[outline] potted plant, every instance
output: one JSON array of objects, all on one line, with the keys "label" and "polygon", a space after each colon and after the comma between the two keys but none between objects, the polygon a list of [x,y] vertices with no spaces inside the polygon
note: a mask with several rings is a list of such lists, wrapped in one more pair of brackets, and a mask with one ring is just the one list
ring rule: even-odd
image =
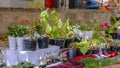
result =
[{"label": "potted plant", "polygon": [[8,40],[10,49],[16,49],[16,32],[17,26],[15,25],[11,25],[13,26],[9,26],[8,29],[7,34],[8,36]]},{"label": "potted plant", "polygon": [[65,48],[68,48],[70,43],[72,43],[74,41],[73,34],[73,27],[74,26],[70,25],[70,20],[68,18],[64,24],[63,29],[65,32],[63,33],[67,34],[65,36],[66,39],[65,44]]},{"label": "potted plant", "polygon": [[119,35],[118,36],[119,32],[119,28],[117,31],[118,25],[118,23],[114,15],[112,14],[110,18],[111,20],[111,26],[109,26],[113,29],[110,29],[114,31],[111,33],[113,39],[117,39]]},{"label": "potted plant", "polygon": [[84,38],[81,42],[77,43],[77,48],[79,48],[79,50],[83,53],[81,54],[85,55],[89,49],[90,45],[90,40],[88,38]]},{"label": "potted plant", "polygon": [[44,25],[46,29],[45,31],[46,35],[47,36],[51,39],[48,40],[52,41],[51,40],[53,41],[54,38],[54,44],[61,47],[62,48],[66,47],[64,46],[66,37],[66,34],[69,32],[70,28],[69,30],[70,25],[68,20],[67,19],[66,24],[64,23],[63,22],[59,17],[59,13],[58,13],[54,10],[53,10],[48,14],[47,10],[44,10],[41,14],[41,21],[44,22]]},{"label": "potted plant", "polygon": [[75,44],[78,42],[73,42],[69,44],[68,53],[68,57],[71,58],[75,58],[76,56],[77,45]]},{"label": "potted plant", "polygon": [[62,28],[64,26],[62,21],[60,20],[59,19],[57,23],[58,23],[55,27],[54,25],[51,33],[53,37],[54,39],[55,37],[54,43],[55,41],[55,45],[60,46],[60,48],[64,48],[65,46],[64,47],[65,43],[65,39],[66,41],[64,30],[60,28]]},{"label": "potted plant", "polygon": [[118,35],[118,39],[120,39],[120,26],[118,26],[117,30],[117,34],[115,35]]},{"label": "potted plant", "polygon": [[92,33],[93,33],[89,26],[86,24],[81,24],[78,29],[82,31],[84,36],[84,37],[88,37],[88,38],[92,39]]},{"label": "potted plant", "polygon": [[115,45],[117,49],[117,51],[120,51],[120,42],[116,40],[114,40]]},{"label": "potted plant", "polygon": [[[52,39],[54,39],[54,44],[61,47],[60,48],[64,48],[65,46],[64,45],[65,44],[65,31],[63,29],[60,29],[63,28],[64,25],[61,19],[59,18],[59,13],[56,12],[55,10],[52,10],[50,14],[51,16],[50,15],[48,21],[50,24],[46,23],[46,26],[47,28],[46,28],[46,34],[50,35]],[[50,25],[50,24],[52,24]]]},{"label": "potted plant", "polygon": [[23,43],[24,41],[24,50],[32,51],[36,50],[36,37],[34,36],[35,30],[34,21],[31,21],[26,17],[22,18],[19,18],[19,23],[23,24],[27,29],[28,31],[27,35],[29,35],[24,39]]},{"label": "potted plant", "polygon": [[114,52],[118,52],[119,50],[119,46],[118,48],[119,41],[113,40],[112,39],[110,46],[110,51]]},{"label": "potted plant", "polygon": [[[73,37],[72,39],[73,33],[73,28],[70,24],[69,18],[68,20],[67,18],[66,22],[62,22],[60,18],[57,23],[59,23],[55,26],[54,27],[52,31],[52,36],[57,39],[55,39],[55,44],[58,45],[58,46],[62,44],[61,48],[67,47],[65,48],[67,48],[70,43],[73,42]],[[61,44],[60,43],[61,40]],[[61,28],[62,28],[62,29],[61,30]]]},{"label": "potted plant", "polygon": [[24,50],[24,42],[23,42],[25,38],[25,36],[28,32],[27,28],[21,25],[16,25],[17,29],[16,27],[16,35],[17,47],[18,50]]},{"label": "potted plant", "polygon": [[41,17],[41,21],[40,19],[36,20],[35,21],[35,29],[40,36],[39,38],[38,36],[38,46],[40,49],[43,48],[48,48],[49,42],[49,38],[45,36],[43,36],[45,31],[43,27],[44,27],[44,25],[42,19],[44,19],[44,16],[41,14],[44,14],[45,11],[42,11],[40,15]]}]

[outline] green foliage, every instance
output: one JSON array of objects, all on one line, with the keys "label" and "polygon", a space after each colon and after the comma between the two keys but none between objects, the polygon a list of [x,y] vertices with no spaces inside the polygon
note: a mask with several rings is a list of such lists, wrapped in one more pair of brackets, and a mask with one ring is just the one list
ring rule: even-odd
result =
[{"label": "green foliage", "polygon": [[99,37],[98,33],[94,30],[93,29],[93,33],[92,38],[95,39]]},{"label": "green foliage", "polygon": [[116,40],[113,40],[112,42],[114,46],[119,46],[120,42],[120,41]]},{"label": "green foliage", "polygon": [[111,26],[113,26],[113,28],[117,28],[118,27],[118,23],[116,18],[114,14],[111,14],[110,19],[111,17]]},{"label": "green foliage", "polygon": [[35,30],[36,30],[38,34],[42,35],[44,33],[43,24],[43,23],[38,20],[39,21],[35,21]]},{"label": "green foliage", "polygon": [[44,32],[49,33],[50,33],[52,28],[50,25],[50,21],[49,18],[50,20],[50,15],[48,13],[48,9],[46,10],[42,10],[40,14],[40,19],[41,17],[40,22],[44,24],[43,27],[45,27],[46,31]]},{"label": "green foliage", "polygon": [[78,48],[79,48],[82,53],[85,54],[87,52],[89,48],[90,40],[86,38],[87,39],[82,40],[82,42],[76,43],[77,47]]},{"label": "green foliage", "polygon": [[[59,13],[56,12],[56,10],[52,10],[49,14],[48,11],[49,10],[42,10],[41,15],[40,13],[41,20],[40,20],[43,24],[44,22],[44,25],[46,29],[46,34],[50,36],[48,37],[57,38],[63,38],[71,36],[72,35],[69,35],[73,33],[69,33],[72,29],[72,25],[71,27],[70,22],[68,18],[64,23],[59,17]],[[70,34],[67,34],[68,33]]]},{"label": "green foliage", "polygon": [[97,46],[102,43],[107,43],[107,39],[105,37],[99,36],[101,37],[94,38],[91,40],[90,41],[90,45],[92,45],[96,44]]},{"label": "green foliage", "polygon": [[69,48],[72,48],[77,49],[78,48],[77,45],[79,43],[75,42],[73,42],[69,44]]},{"label": "green foliage", "polygon": [[21,25],[16,25],[17,27],[16,31],[16,35],[19,37],[21,37],[27,34],[28,32],[27,28]]},{"label": "green foliage", "polygon": [[106,31],[106,34],[107,38],[112,38],[111,34],[114,33],[116,33],[118,25],[118,23],[114,15],[112,13],[110,19],[111,17],[111,23],[110,24],[112,25],[108,26],[108,27]]},{"label": "green foliage", "polygon": [[1,66],[0,64],[0,68],[7,68],[6,64],[2,64]]},{"label": "green foliage", "polygon": [[99,31],[100,29],[99,25],[98,24],[102,21],[98,20],[90,20],[91,25],[92,23],[92,28],[91,26],[92,30]]},{"label": "green foliage", "polygon": [[84,31],[89,31],[90,29],[90,27],[86,24],[81,24],[78,28],[79,30]]},{"label": "green foliage", "polygon": [[34,65],[26,61],[25,61],[21,63],[20,63],[14,67],[21,68],[27,68],[35,66]]},{"label": "green foliage", "polygon": [[13,65],[12,68],[18,68],[17,65]]},{"label": "green foliage", "polygon": [[33,66],[34,66],[34,65],[28,62],[24,62],[22,66],[25,68],[27,68]]},{"label": "green foliage", "polygon": [[7,35],[8,34],[9,36],[13,36],[16,37],[17,36],[16,33],[16,29],[17,29],[16,25],[15,25],[8,27]]},{"label": "green foliage", "polygon": [[8,28],[7,34],[10,36],[14,36],[17,37],[15,36],[19,37],[24,36],[26,34],[27,34],[28,31],[27,28],[23,27],[25,26],[19,25],[13,25],[9,27]]},{"label": "green foliage", "polygon": [[108,58],[106,59],[97,59],[91,58],[87,58],[85,59],[79,60],[85,64],[85,67],[83,68],[102,68],[102,67],[114,64],[118,64],[120,62],[118,62],[113,59]]}]

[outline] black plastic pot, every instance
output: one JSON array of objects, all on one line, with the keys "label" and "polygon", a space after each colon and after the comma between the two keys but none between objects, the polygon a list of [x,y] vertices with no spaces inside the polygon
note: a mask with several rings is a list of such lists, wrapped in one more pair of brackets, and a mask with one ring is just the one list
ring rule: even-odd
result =
[{"label": "black plastic pot", "polygon": [[110,46],[110,51],[114,52],[118,51],[118,47],[116,46]]},{"label": "black plastic pot", "polygon": [[93,50],[92,49],[92,54],[98,54],[99,52],[99,50],[97,49]]},{"label": "black plastic pot", "polygon": [[107,54],[111,51],[110,50],[109,48],[102,48],[102,54]]},{"label": "black plastic pot", "polygon": [[120,46],[118,46],[118,51],[120,51]]},{"label": "black plastic pot", "polygon": [[68,38],[67,40],[66,38],[65,44],[65,48],[68,48],[70,43],[74,42],[73,41],[73,38]]},{"label": "black plastic pot", "polygon": [[120,41],[120,35],[119,33],[118,38]]},{"label": "black plastic pot", "polygon": [[60,46],[60,48],[65,48],[65,39],[61,38],[57,38],[59,39],[55,39],[55,41],[54,41],[56,46]]},{"label": "black plastic pot", "polygon": [[49,38],[49,44],[51,45],[55,45],[54,40],[53,38]]},{"label": "black plastic pot", "polygon": [[24,42],[25,47],[24,50],[31,51],[35,51],[36,49],[36,41],[34,40],[25,39]]},{"label": "black plastic pot", "polygon": [[118,34],[117,33],[113,33],[111,34],[113,39],[117,39],[118,38]]},{"label": "black plastic pot", "polygon": [[76,56],[76,50],[73,48],[68,48],[68,58],[75,58]]},{"label": "black plastic pot", "polygon": [[85,55],[92,54],[92,50],[90,48],[86,53]]},{"label": "black plastic pot", "polygon": [[79,50],[81,49],[76,49],[76,56],[83,56],[83,53]]},{"label": "black plastic pot", "polygon": [[49,42],[49,38],[47,37],[41,37],[39,38],[38,39],[38,47],[41,48],[39,49],[48,48]]},{"label": "black plastic pot", "polygon": [[74,42],[81,42],[82,38],[78,39],[77,37],[74,37]]}]

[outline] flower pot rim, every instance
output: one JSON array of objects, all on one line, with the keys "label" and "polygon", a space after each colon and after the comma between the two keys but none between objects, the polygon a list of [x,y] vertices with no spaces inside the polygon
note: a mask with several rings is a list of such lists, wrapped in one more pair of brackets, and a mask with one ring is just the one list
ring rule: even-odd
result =
[{"label": "flower pot rim", "polygon": [[25,37],[24,41],[27,41],[25,40],[30,41],[35,41],[36,42],[38,40],[31,39],[33,40],[27,39]]}]

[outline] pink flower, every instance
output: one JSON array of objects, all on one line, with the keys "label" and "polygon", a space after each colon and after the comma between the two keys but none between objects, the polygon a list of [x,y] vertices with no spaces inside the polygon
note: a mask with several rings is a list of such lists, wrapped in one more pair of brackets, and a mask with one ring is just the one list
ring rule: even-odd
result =
[{"label": "pink flower", "polygon": [[105,21],[104,26],[108,27],[108,22],[106,22]]},{"label": "pink flower", "polygon": [[99,26],[102,31],[104,28],[104,24],[103,23],[99,23]]}]

